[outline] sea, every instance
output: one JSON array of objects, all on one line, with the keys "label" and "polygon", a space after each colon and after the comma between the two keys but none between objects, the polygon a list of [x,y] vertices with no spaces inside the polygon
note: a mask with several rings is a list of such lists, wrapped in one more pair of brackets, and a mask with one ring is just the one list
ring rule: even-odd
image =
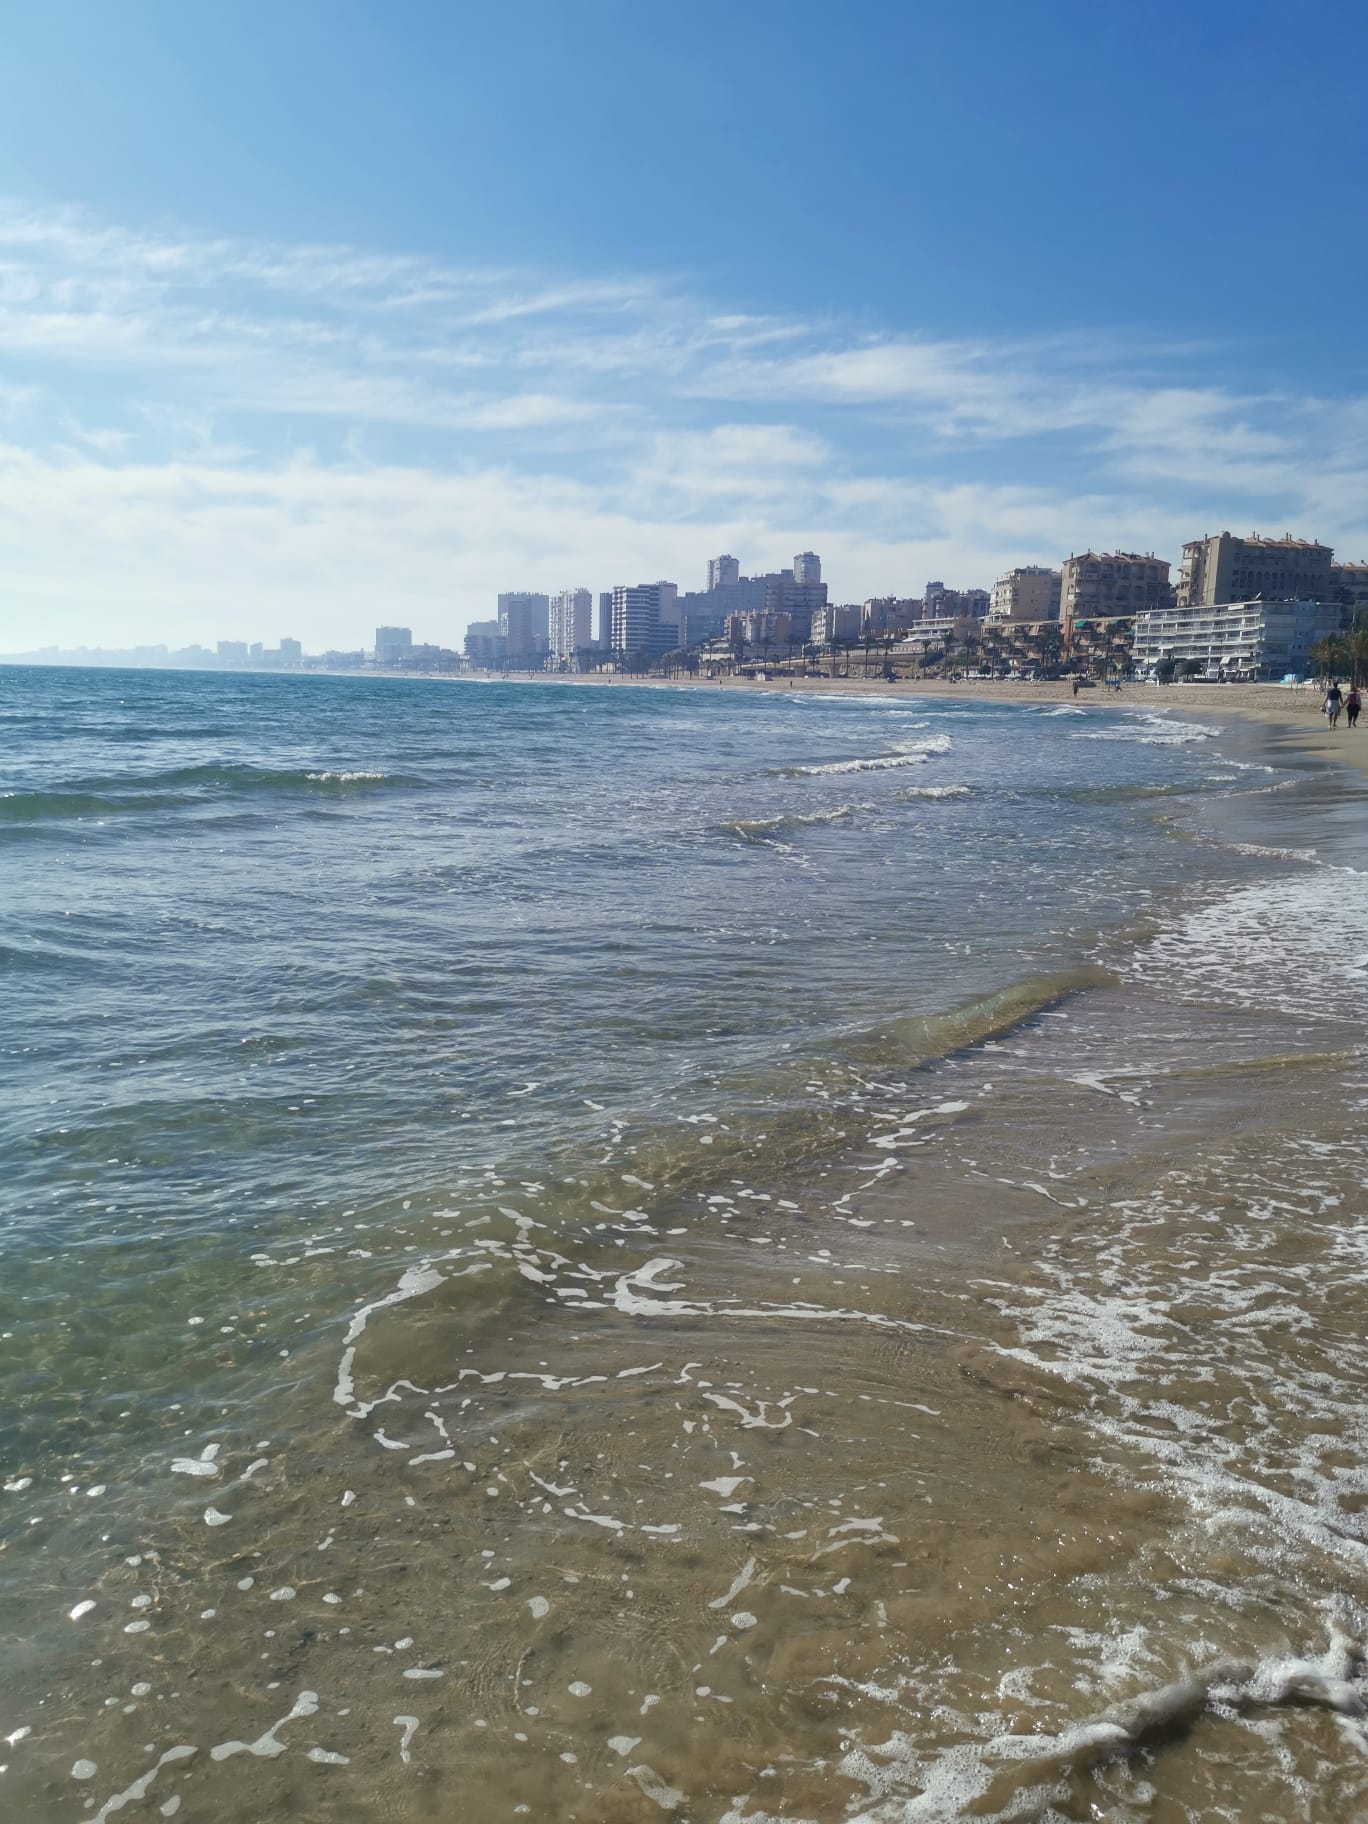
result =
[{"label": "sea", "polygon": [[1276,728],[1094,693],[1046,706],[838,692],[7,668],[0,679],[0,1815],[16,1824],[573,1821],[577,1824],[911,1824],[915,1820],[1344,1820],[1368,1817],[1368,1049],[1368,807],[1360,775],[1306,757]]}]

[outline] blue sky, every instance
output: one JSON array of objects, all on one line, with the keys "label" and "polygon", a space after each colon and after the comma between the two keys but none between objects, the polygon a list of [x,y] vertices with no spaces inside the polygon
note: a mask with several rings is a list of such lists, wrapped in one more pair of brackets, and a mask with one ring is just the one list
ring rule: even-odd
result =
[{"label": "blue sky", "polygon": [[965,586],[1093,544],[1160,551],[1209,529],[1296,531],[1368,558],[1368,373],[1364,232],[1367,14],[1347,5],[830,4],[550,5],[82,4],[52,0],[0,14],[0,647],[296,635],[312,647],[361,644],[380,620],[449,642],[504,589],[671,578],[696,587],[709,555],[728,549],[759,570],[816,547],[837,599],[918,590],[929,575]]}]

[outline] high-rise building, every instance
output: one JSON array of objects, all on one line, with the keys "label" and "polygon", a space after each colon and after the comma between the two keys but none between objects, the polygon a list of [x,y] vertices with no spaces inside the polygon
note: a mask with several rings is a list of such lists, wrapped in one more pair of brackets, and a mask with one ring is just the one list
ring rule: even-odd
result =
[{"label": "high-rise building", "polygon": [[796,581],[794,571],[783,571],[766,577],[765,609],[772,616],[786,616],[789,635],[795,642],[804,643],[810,639],[814,615],[826,607],[828,591],[826,583]]},{"label": "high-rise building", "polygon": [[1087,552],[1070,556],[1062,565],[1060,617],[1066,642],[1075,621],[1131,616],[1146,610],[1167,607],[1171,599],[1168,562],[1156,559],[1153,554]]},{"label": "high-rise building", "polygon": [[710,591],[735,585],[740,578],[739,561],[731,555],[723,555],[709,560],[707,590]]},{"label": "high-rise building", "polygon": [[662,592],[666,592],[665,600],[668,607],[677,615],[677,586],[667,583],[656,582],[631,586],[618,586],[613,591],[611,649],[617,655],[628,658],[655,656],[671,647],[677,639],[677,626],[673,620],[662,622]]},{"label": "high-rise building", "polygon": [[511,665],[526,667],[546,656],[549,635],[549,595],[542,593],[518,591],[501,593],[498,598],[498,616],[500,633],[504,640],[506,658]]},{"label": "high-rise building", "polygon": [[1223,604],[1253,600],[1330,600],[1333,592],[1332,549],[1317,542],[1286,537],[1269,538],[1254,534],[1245,539],[1223,532],[1184,544],[1177,594],[1177,606]]},{"label": "high-rise building", "polygon": [[383,626],[376,629],[375,638],[375,657],[379,664],[398,664],[411,655],[413,642],[411,629],[406,627]]},{"label": "high-rise building", "polygon": [[598,601],[597,645],[604,651],[611,650],[612,636],[613,590],[599,592]]},{"label": "high-rise building", "polygon": [[296,639],[282,637],[279,643],[279,654],[282,661],[289,663],[299,663],[302,659],[302,643]]},{"label": "high-rise building", "polygon": [[1059,618],[1062,581],[1061,571],[1041,566],[1020,566],[1006,573],[994,582],[988,617],[994,621],[1041,622]]},{"label": "high-rise building", "polygon": [[220,663],[227,664],[247,664],[249,655],[247,642],[219,640],[217,644],[217,656]]},{"label": "high-rise building", "polygon": [[796,583],[802,585],[814,585],[821,582],[821,562],[818,555],[809,550],[795,555],[793,562],[793,576]]},{"label": "high-rise building", "polygon": [[577,653],[590,645],[593,597],[587,588],[565,590],[551,597],[549,607],[548,647],[551,658],[558,664],[570,663]]}]

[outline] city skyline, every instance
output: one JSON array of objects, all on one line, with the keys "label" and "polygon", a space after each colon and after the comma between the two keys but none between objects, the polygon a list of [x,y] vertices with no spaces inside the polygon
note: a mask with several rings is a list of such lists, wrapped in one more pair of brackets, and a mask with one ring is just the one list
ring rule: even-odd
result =
[{"label": "city skyline", "polygon": [[[1041,20],[999,3],[933,22],[875,6],[847,41],[815,6],[758,4],[741,19],[705,7],[687,20],[645,19],[624,41],[606,7],[462,20],[416,3],[414,32],[376,37],[304,1],[284,19],[245,0],[235,28],[155,3],[64,29],[61,6],[6,20],[0,171],[0,650],[27,645],[34,624],[61,645],[268,639],[286,625],[309,647],[362,644],[380,620],[421,624],[455,645],[513,578],[553,594],[573,579],[694,578],[697,552],[820,550],[840,596],[857,601],[932,575],[967,584],[1090,546],[1177,554],[1195,526],[1308,526],[1347,557],[1368,557],[1368,387],[1359,371],[1358,252],[1341,232],[1355,205],[1354,108],[1337,105],[1368,27],[1296,14],[1299,53],[1280,99],[1251,132],[1243,76],[1264,68],[1293,16],[1216,4],[1197,19],[1161,4],[1140,39],[1071,0]],[[559,95],[611,45],[614,69],[678,127],[624,160],[607,134],[564,144]],[[1333,286],[1249,283],[1248,238],[1255,228],[1336,260]],[[781,75],[796,121],[822,120],[821,133],[787,135],[778,160],[758,97]],[[691,133],[703,67],[729,132]],[[399,124],[371,80],[377,57],[394,89],[424,100]],[[1217,74],[1194,113],[1172,72],[1195,67]],[[252,18],[275,36],[274,89],[253,53]],[[1179,281],[1194,222],[1210,284]],[[915,76],[916,132],[885,106]],[[43,110],[36,96],[80,95],[81,109]]]}]

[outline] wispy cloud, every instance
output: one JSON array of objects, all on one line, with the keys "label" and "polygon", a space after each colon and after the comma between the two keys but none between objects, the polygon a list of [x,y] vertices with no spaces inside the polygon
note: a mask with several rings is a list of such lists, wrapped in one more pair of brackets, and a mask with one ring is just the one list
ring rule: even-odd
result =
[{"label": "wispy cloud", "polygon": [[1086,544],[1142,545],[1175,557],[1181,538],[1225,523],[1294,525],[1361,555],[1368,550],[1368,398],[1308,396],[1255,374],[1240,384],[1240,351],[1148,342],[1123,328],[1005,341],[734,308],[669,274],[570,274],[473,266],[344,246],[274,245],[98,222],[83,213],[0,203],[0,519],[0,648],[14,648],[37,610],[57,638],[204,637],[237,629],[359,643],[378,617],[403,613],[431,635],[451,639],[511,581],[550,587],[672,574],[693,583],[711,550],[728,548],[762,568],[811,543],[840,597],[917,587],[927,574],[984,583],[1005,563],[1056,558]]}]

